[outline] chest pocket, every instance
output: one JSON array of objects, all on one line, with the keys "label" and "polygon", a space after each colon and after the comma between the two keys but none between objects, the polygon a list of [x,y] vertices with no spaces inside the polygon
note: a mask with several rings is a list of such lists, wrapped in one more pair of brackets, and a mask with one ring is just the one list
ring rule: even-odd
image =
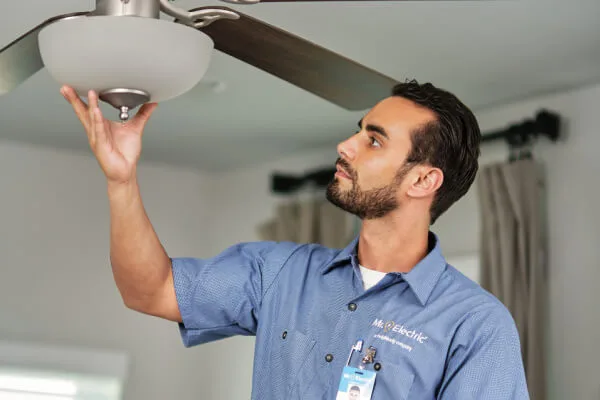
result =
[{"label": "chest pocket", "polygon": [[372,399],[375,400],[384,400],[388,399],[401,400],[407,400],[415,377],[414,373],[406,366],[397,364],[387,361],[381,361],[381,369],[377,373]]},{"label": "chest pocket", "polygon": [[272,375],[270,380],[273,387],[287,388],[283,391],[289,394],[300,382],[300,373],[305,367],[306,362],[312,357],[316,342],[312,338],[297,330],[282,327],[278,327],[278,336],[274,337],[271,354],[271,367]]}]

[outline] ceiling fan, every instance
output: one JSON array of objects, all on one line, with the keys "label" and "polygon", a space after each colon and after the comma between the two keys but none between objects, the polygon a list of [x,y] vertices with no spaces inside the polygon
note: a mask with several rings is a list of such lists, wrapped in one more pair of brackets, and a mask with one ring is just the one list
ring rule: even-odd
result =
[{"label": "ceiling fan", "polygon": [[[275,76],[348,110],[364,110],[388,95],[396,81],[389,77],[286,31],[227,7],[199,7],[187,11],[172,4],[172,0],[96,0],[96,10],[56,16],[45,21],[0,50],[0,95],[9,92],[45,66],[53,78],[62,84],[73,86],[78,93],[85,97],[90,89],[96,90],[101,100],[120,110],[120,120],[127,120],[132,109],[148,101],[158,102],[179,96],[194,87],[203,77],[208,67],[211,53],[215,49]],[[255,4],[259,2],[281,2],[298,0],[222,0],[233,4]],[[160,18],[161,12],[175,18],[172,22]]]}]

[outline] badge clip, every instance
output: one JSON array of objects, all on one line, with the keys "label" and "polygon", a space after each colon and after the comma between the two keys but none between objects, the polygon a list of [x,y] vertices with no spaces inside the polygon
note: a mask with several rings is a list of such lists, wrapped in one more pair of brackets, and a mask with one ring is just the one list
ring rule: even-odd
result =
[{"label": "badge clip", "polygon": [[361,352],[362,350],[363,343],[364,343],[362,339],[359,339],[352,347],[350,351],[346,366],[350,366],[351,359],[354,351],[356,351]]},{"label": "badge clip", "polygon": [[374,363],[375,355],[376,357],[377,350],[374,346],[370,346],[369,347],[366,351],[366,353],[362,359],[359,368],[364,369],[368,363],[369,364]]}]

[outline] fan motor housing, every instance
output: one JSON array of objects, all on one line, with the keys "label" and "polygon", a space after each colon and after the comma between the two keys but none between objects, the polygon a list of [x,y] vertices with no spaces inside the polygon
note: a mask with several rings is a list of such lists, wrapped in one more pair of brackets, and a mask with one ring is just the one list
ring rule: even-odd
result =
[{"label": "fan motor housing", "polygon": [[134,16],[152,18],[160,18],[160,2],[156,0],[96,0],[96,8],[92,15],[107,16]]}]

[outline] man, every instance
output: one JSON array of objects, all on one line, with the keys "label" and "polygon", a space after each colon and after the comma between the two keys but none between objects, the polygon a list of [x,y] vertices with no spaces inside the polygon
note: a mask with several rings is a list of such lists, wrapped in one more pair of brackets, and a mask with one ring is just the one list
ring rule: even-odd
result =
[{"label": "man", "polygon": [[507,400],[528,398],[518,333],[512,317],[500,302],[445,262],[437,236],[429,230],[438,217],[469,190],[478,169],[480,131],[474,115],[453,95],[432,85],[413,81],[397,85],[390,96],[374,106],[359,123],[359,130],[338,146],[337,172],[326,192],[329,201],[363,219],[359,236],[342,251],[313,244],[259,242],[235,244],[211,259],[170,258],[164,250],[144,210],[135,169],[140,155],[142,131],[157,104],[145,104],[131,121],[125,124],[106,121],[99,110],[97,94],[89,93],[89,108],[69,87],[61,89],[86,129],[91,147],[107,179],[111,224],[110,256],[115,280],[127,308],[177,322],[186,347],[237,335],[256,335],[252,399],[334,399],[346,364],[377,373],[371,399]]}]

